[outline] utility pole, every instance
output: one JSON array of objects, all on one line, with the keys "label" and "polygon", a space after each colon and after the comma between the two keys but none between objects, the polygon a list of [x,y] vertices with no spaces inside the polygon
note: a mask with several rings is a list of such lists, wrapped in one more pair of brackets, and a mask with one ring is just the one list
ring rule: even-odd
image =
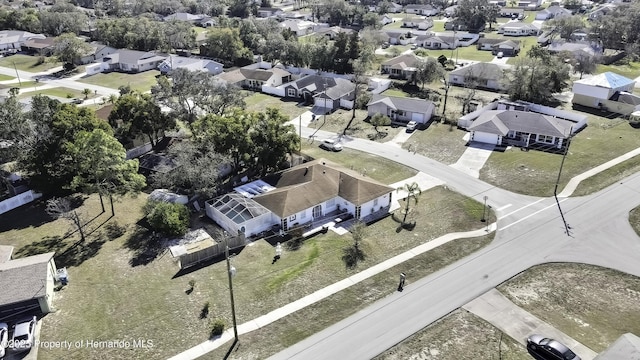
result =
[{"label": "utility pole", "polygon": [[556,201],[565,229],[567,236],[570,236],[570,230],[563,213],[557,196],[557,191],[563,167],[570,144],[571,139],[573,136],[572,127],[567,138],[567,143],[564,151],[559,170],[558,175],[554,189],[554,197]]},{"label": "utility pole", "polygon": [[234,344],[238,342],[238,336],[236,316],[234,298],[232,277],[236,274],[236,268],[231,266],[229,254],[229,243],[228,245],[229,238],[228,234],[225,238],[225,255],[227,266],[228,277],[230,293],[230,297],[232,313],[232,317],[234,334],[234,340],[235,338]]},{"label": "utility pole", "polygon": [[16,66],[15,61],[13,61],[14,70],[15,70],[19,83],[20,88],[22,86],[21,81],[19,74],[19,73]]}]

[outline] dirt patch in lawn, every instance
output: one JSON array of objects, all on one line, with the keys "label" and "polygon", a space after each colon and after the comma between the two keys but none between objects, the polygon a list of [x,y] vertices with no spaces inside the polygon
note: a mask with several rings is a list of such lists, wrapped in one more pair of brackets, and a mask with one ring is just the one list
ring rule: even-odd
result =
[{"label": "dirt patch in lawn", "polygon": [[531,268],[497,288],[516,304],[575,339],[596,352],[601,352],[623,334],[628,332],[640,334],[640,278],[609,269],[583,264],[546,264]]}]

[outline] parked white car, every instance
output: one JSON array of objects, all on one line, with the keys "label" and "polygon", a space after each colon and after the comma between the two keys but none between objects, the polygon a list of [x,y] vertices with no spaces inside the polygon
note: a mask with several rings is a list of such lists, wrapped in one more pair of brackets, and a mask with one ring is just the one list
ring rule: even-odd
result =
[{"label": "parked white car", "polygon": [[332,151],[340,151],[343,149],[342,145],[338,142],[332,139],[324,139],[320,145],[321,148]]},{"label": "parked white car", "polygon": [[415,130],[417,126],[417,122],[415,121],[409,121],[409,122],[406,127],[406,130],[407,132],[411,132]]},{"label": "parked white car", "polygon": [[25,351],[29,351],[32,347],[34,343],[35,330],[37,321],[36,315],[31,318],[25,319],[15,324],[13,335],[11,342],[11,346],[13,350],[18,352]]},{"label": "parked white car", "polygon": [[8,346],[8,325],[5,323],[0,323],[0,359],[1,359],[5,356],[6,350]]}]

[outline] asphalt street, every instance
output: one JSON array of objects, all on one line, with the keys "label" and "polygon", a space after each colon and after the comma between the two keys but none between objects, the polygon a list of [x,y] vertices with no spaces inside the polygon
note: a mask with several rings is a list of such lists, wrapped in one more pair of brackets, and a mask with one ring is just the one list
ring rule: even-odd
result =
[{"label": "asphalt street", "polygon": [[[562,210],[571,229],[567,235],[558,207],[553,198],[538,198],[511,193],[466,175],[451,167],[392,146],[372,143],[365,140],[343,138],[343,146],[364,151],[397,161],[445,181],[450,188],[482,202],[485,195],[498,215],[498,230],[494,241],[487,247],[429,276],[410,283],[402,293],[396,293],[376,303],[275,355],[269,359],[370,359],[494,287],[534,265],[549,262],[578,262],[604,266],[640,276],[640,240],[628,223],[628,212],[640,203],[640,174],[633,175],[599,192],[586,197],[560,199]],[[336,134],[320,133],[316,135],[330,137]]]}]

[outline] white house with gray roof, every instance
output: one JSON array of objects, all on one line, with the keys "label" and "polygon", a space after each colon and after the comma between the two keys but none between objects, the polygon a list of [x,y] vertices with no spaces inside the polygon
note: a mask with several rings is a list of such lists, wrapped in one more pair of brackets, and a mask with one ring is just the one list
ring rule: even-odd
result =
[{"label": "white house with gray roof", "polygon": [[379,113],[387,116],[393,121],[408,123],[410,121],[415,121],[418,123],[425,124],[430,120],[435,110],[435,105],[430,101],[417,98],[397,97],[378,94],[374,94],[367,106],[368,115],[372,116]]},{"label": "white house with gray roof", "polygon": [[340,107],[345,107],[350,108],[347,103],[354,101],[355,84],[346,79],[334,77],[315,75],[308,75],[296,80],[283,85],[285,97],[292,98],[301,98],[308,102],[313,101],[314,106],[327,109],[334,110]]},{"label": "white house with gray roof", "polygon": [[0,33],[0,52],[11,51],[19,51],[26,41],[34,39],[45,39],[47,36],[40,34],[36,34],[25,31],[9,30],[2,30]]},{"label": "white house with gray roof", "polygon": [[204,71],[213,75],[217,75],[223,72],[223,64],[212,60],[206,59],[194,58],[171,55],[161,63],[158,68],[162,74],[169,74],[174,70],[180,68],[192,71]]},{"label": "white house with gray roof", "polygon": [[487,89],[495,91],[506,91],[505,76],[505,71],[508,66],[491,63],[474,63],[454,70],[449,73],[448,79],[450,84],[472,88],[478,88]]},{"label": "white house with gray roof", "polygon": [[151,52],[146,52],[134,50],[120,49],[113,53],[103,57],[101,65],[102,71],[118,71],[136,73],[155,69],[168,57]]},{"label": "white house with gray roof", "polygon": [[0,323],[18,314],[24,317],[25,314],[45,314],[53,311],[54,285],[57,275],[57,269],[53,258],[54,252],[42,254],[15,259],[11,259],[12,249],[3,245],[4,250],[0,249],[0,284]]},{"label": "white house with gray roof", "polygon": [[471,133],[470,141],[485,143],[500,146],[515,146],[545,150],[562,149],[566,144],[566,139],[580,130],[587,125],[587,119],[585,115],[521,101],[513,102],[506,100],[498,100],[482,108],[461,117],[458,122],[458,126],[466,129]]}]

